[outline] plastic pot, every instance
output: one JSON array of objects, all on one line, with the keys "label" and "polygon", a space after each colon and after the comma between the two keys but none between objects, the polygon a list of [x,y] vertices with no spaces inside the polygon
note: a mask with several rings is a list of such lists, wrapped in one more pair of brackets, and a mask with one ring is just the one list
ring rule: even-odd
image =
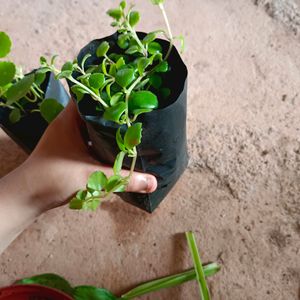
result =
[{"label": "plastic pot", "polygon": [[[127,193],[119,193],[122,199],[148,212],[153,212],[175,184],[187,166],[188,158],[186,140],[186,118],[187,96],[187,69],[175,47],[174,46],[168,61],[171,71],[164,74],[163,80],[164,86],[171,89],[171,94],[167,101],[159,100],[160,104],[158,109],[148,113],[140,115],[136,121],[143,122],[143,134],[141,144],[137,147],[138,153],[137,163],[135,170],[148,173],[155,175],[158,181],[158,189],[153,193],[149,194]],[[93,149],[99,161],[112,165],[119,150],[115,140],[116,131],[120,125],[106,120],[102,117],[101,112],[96,111],[96,102],[89,95],[85,95],[84,97],[77,105],[80,115],[86,124]],[[86,65],[98,64],[102,61],[96,56],[96,50],[100,43],[105,41],[109,42],[111,51],[117,53],[121,53],[121,49],[116,44],[118,34],[116,33],[110,36],[92,41],[81,50],[77,58],[79,63],[88,52],[92,56],[87,60]],[[168,50],[169,42],[159,39],[165,53]],[[124,166],[129,169],[131,160],[124,160]],[[138,33],[141,39],[146,33]],[[123,125],[121,130],[125,131],[127,126]],[[70,88],[73,84],[68,82]],[[74,93],[72,98],[76,99]],[[77,73],[72,75],[76,77]]]},{"label": "plastic pot", "polygon": [[7,287],[0,288],[0,300],[72,300],[73,298],[62,292],[48,287],[37,285],[16,285]]},{"label": "plastic pot", "polygon": [[[21,120],[15,124],[11,124],[8,117],[11,110],[0,106],[0,125],[3,130],[19,145],[28,153],[32,152],[35,147],[46,129],[48,124],[41,115],[37,112],[31,113],[21,118]],[[46,78],[41,87],[45,94],[45,98],[54,98],[64,106],[68,103],[70,97],[60,82],[55,79],[52,73],[48,73]]]}]

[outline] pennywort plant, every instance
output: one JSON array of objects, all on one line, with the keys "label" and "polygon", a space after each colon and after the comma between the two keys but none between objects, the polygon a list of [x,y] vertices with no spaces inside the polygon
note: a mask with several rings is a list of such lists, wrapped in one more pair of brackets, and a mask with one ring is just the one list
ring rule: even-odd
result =
[{"label": "pennywort plant", "polygon": [[[96,53],[98,60],[98,64],[89,64],[90,53],[84,56],[80,63],[76,60],[67,62],[59,70],[55,65],[55,56],[50,62],[42,56],[41,61],[41,68],[39,72],[53,72],[57,79],[67,79],[72,85],[71,90],[78,103],[87,95],[95,102],[95,109],[104,119],[114,122],[119,125],[116,135],[116,141],[120,152],[116,157],[113,168],[115,174],[108,178],[101,170],[90,175],[86,188],[79,191],[70,203],[70,208],[75,209],[95,210],[99,205],[102,199],[114,192],[124,192],[135,168],[137,157],[137,146],[141,143],[142,135],[142,123],[136,121],[141,114],[148,113],[159,107],[159,100],[168,98],[171,92],[169,88],[165,86],[161,74],[170,72],[168,60],[175,39],[183,41],[182,37],[173,37],[163,4],[163,0],[150,0],[160,7],[168,30],[158,30],[151,32],[144,36],[136,32],[136,26],[140,20],[140,13],[135,11],[133,5],[128,6],[127,1],[122,1],[117,8],[108,10],[107,14],[114,20],[111,24],[117,31],[117,54],[105,40],[98,47]],[[131,158],[131,165],[128,176],[121,176],[123,161],[126,156]],[[169,41],[169,48],[165,55],[157,38],[160,33]]]},{"label": "pennywort plant", "polygon": [[17,123],[23,117],[31,113],[40,113],[45,120],[50,123],[64,107],[54,99],[45,99],[44,91],[41,86],[45,80],[48,72],[41,72],[35,71],[29,74],[24,75],[21,67],[17,66],[7,58],[11,51],[12,43],[10,37],[4,32],[0,32],[0,106],[9,109],[9,119],[10,123]]},{"label": "pennywort plant", "polygon": [[132,289],[119,297],[116,296],[108,290],[103,288],[99,288],[92,286],[82,286],[72,287],[70,283],[65,279],[55,274],[43,274],[17,281],[17,284],[36,284],[46,286],[60,290],[69,295],[76,300],[128,300],[135,299],[144,295],[164,289],[174,287],[182,284],[186,282],[195,280],[198,281],[200,289],[200,300],[210,300],[209,293],[206,282],[206,278],[214,275],[220,270],[220,266],[216,263],[211,263],[206,265],[202,265],[199,254],[194,235],[192,232],[187,232],[186,235],[187,241],[193,258],[194,268],[180,273],[149,281],[138,286]]}]

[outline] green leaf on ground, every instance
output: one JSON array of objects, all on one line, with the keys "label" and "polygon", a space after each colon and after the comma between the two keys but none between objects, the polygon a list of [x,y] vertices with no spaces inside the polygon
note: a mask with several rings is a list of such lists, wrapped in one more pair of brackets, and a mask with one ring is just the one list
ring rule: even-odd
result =
[{"label": "green leaf on ground", "polygon": [[117,300],[117,296],[116,298],[111,292],[107,290],[102,288],[98,288],[91,286],[79,286],[74,288],[74,291],[73,296],[75,300]]},{"label": "green leaf on ground", "polygon": [[210,296],[206,281],[204,272],[202,264],[198,250],[194,234],[193,232],[186,232],[186,237],[192,258],[194,263],[194,267],[195,269],[197,281],[198,281],[201,298],[203,300],[211,300]]}]

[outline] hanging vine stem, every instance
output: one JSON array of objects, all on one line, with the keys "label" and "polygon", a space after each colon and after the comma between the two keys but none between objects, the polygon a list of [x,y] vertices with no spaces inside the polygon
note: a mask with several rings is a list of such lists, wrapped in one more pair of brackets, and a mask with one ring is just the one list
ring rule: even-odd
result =
[{"label": "hanging vine stem", "polygon": [[165,9],[163,3],[159,3],[158,5],[162,13],[164,20],[166,24],[168,35],[168,39],[170,43],[168,51],[164,59],[165,60],[167,60],[170,54],[173,47],[174,41],[174,40],[170,25]]}]

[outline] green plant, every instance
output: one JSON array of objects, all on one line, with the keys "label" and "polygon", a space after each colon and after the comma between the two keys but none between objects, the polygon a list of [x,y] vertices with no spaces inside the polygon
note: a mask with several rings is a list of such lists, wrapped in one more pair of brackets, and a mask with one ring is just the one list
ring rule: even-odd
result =
[{"label": "green plant", "polygon": [[54,288],[62,291],[71,296],[76,300],[130,300],[162,289],[176,286],[192,280],[197,280],[200,285],[200,300],[209,300],[210,298],[205,278],[214,275],[220,270],[220,266],[214,262],[203,266],[201,262],[193,232],[187,232],[186,236],[193,258],[194,264],[194,268],[184,272],[149,281],[136,287],[119,297],[115,296],[109,291],[103,288],[99,288],[91,286],[84,286],[72,287],[70,283],[60,276],[53,274],[44,274],[20,280],[15,283],[20,284],[38,284]]},{"label": "green plant", "polygon": [[[142,123],[136,121],[139,115],[150,112],[159,107],[159,99],[168,98],[171,92],[169,88],[164,86],[161,73],[169,72],[168,60],[175,39],[179,39],[183,42],[183,37],[173,37],[163,4],[163,0],[157,1],[152,0],[153,4],[159,5],[167,25],[167,32],[163,30],[153,31],[143,37],[137,34],[135,28],[140,19],[140,14],[131,6],[127,9],[127,1],[122,1],[118,7],[107,11],[108,15],[113,19],[111,25],[117,29],[118,35],[117,43],[122,55],[111,51],[108,41],[102,42],[97,49],[96,54],[99,59],[99,63],[92,65],[87,63],[92,54],[87,54],[79,64],[77,60],[67,62],[58,70],[54,63],[55,57],[49,62],[41,56],[41,69],[37,72],[41,73],[50,71],[54,73],[57,79],[66,79],[72,83],[71,91],[75,94],[77,102],[81,101],[87,93],[95,102],[95,109],[107,120],[115,122],[120,126],[116,134],[116,140],[120,151],[115,160],[113,168],[115,174],[108,178],[101,170],[90,175],[85,189],[79,190],[70,203],[70,208],[75,209],[95,210],[99,205],[102,199],[114,192],[124,192],[126,187],[135,168],[137,156],[137,146],[141,143],[142,133]],[[128,177],[120,174],[125,156],[131,157],[132,161]],[[161,44],[156,39],[159,34],[163,34],[169,42],[169,48],[164,56]],[[126,128],[125,132],[121,131],[121,126]]]},{"label": "green plant", "polygon": [[0,107],[4,107],[10,110],[9,119],[11,123],[16,123],[24,116],[30,113],[40,113],[45,120],[50,123],[64,107],[54,99],[44,99],[44,92],[41,87],[46,78],[46,73],[35,71],[29,74],[24,75],[21,67],[17,66],[12,62],[6,59],[11,50],[12,44],[10,37],[4,32],[0,32],[0,58],[4,58],[7,60],[0,60]]}]

